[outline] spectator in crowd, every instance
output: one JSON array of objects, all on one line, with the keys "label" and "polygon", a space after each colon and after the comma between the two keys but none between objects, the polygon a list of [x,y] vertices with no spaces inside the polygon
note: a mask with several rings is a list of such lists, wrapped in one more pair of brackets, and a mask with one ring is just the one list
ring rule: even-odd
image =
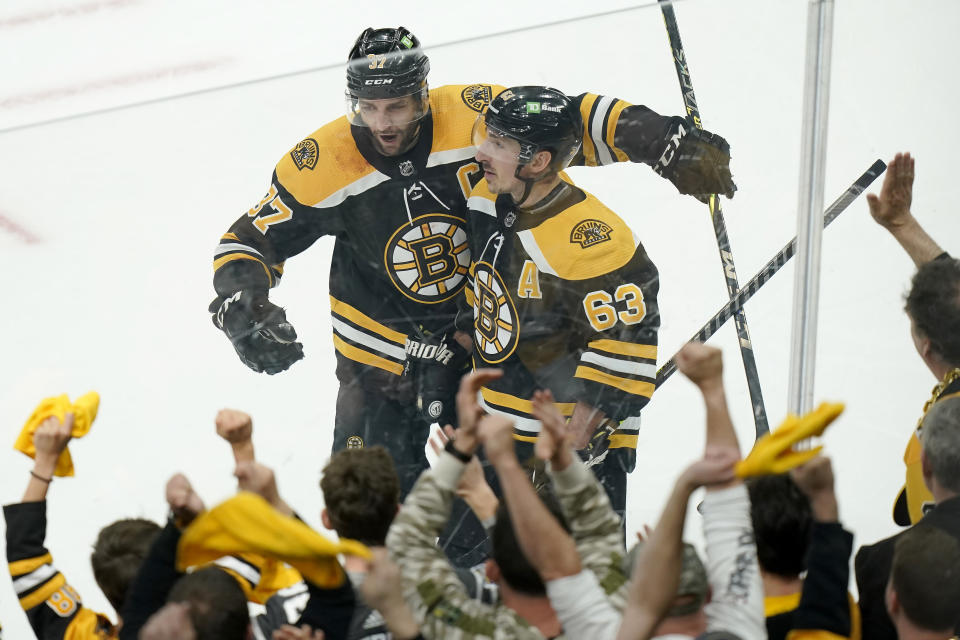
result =
[{"label": "spectator in crowd", "polygon": [[[373,562],[345,555],[344,566],[354,588],[359,589],[362,598],[358,599],[347,636],[351,640],[394,637],[400,640],[417,637],[416,627],[411,625],[412,615],[402,602],[402,593],[398,584],[391,583],[395,568],[383,549],[387,532],[399,508],[400,483],[392,459],[383,447],[376,446],[359,449],[346,449],[334,454],[324,469],[320,483],[325,505],[321,513],[322,523],[341,537],[353,539],[368,545],[374,552]],[[238,465],[236,474],[242,488],[258,493],[283,514],[294,515],[292,508],[279,496],[273,470],[255,461],[251,417],[241,411],[225,410],[217,415],[217,433],[231,444]],[[306,583],[302,581],[278,591],[267,600],[265,613],[256,618],[259,631],[266,637],[279,632],[292,633],[293,627],[309,606],[311,594]],[[464,583],[474,586],[476,581],[467,569],[456,569]],[[471,593],[477,597],[490,597],[481,589],[474,588]],[[366,586],[366,576],[372,572],[377,580]],[[373,602],[366,601],[367,590],[372,596]]]},{"label": "spectator in crowd", "polygon": [[[71,439],[74,415],[69,412],[62,421],[55,417],[46,418],[34,433],[33,438],[36,454],[31,476],[21,502],[5,506],[7,558],[15,592],[36,636],[43,640],[114,635],[117,629],[104,614],[97,613],[83,606],[80,596],[55,567],[50,552],[43,546],[46,535],[46,498],[58,459]],[[115,611],[119,612],[139,566],[160,528],[156,523],[142,519],[124,519],[111,524],[100,531],[91,556],[91,562],[95,579]]]},{"label": "spectator in crowd", "polygon": [[560,634],[560,624],[547,598],[544,586],[521,551],[507,556],[506,549],[520,549],[509,522],[509,512],[501,505],[492,537],[493,555],[487,562],[488,576],[500,586],[501,602],[486,605],[471,598],[441,549],[435,543],[448,518],[460,478],[479,444],[477,426],[483,412],[476,399],[480,387],[501,375],[499,371],[482,369],[473,372],[463,379],[457,397],[459,424],[455,439],[450,440],[433,468],[424,472],[407,498],[387,536],[387,546],[392,559],[400,566],[405,600],[412,610],[426,638],[509,638],[514,639],[556,637]]},{"label": "spectator in crowd", "polygon": [[859,609],[847,590],[849,579],[849,562],[854,537],[839,524],[838,508],[833,486],[832,464],[828,458],[818,457],[787,475],[759,476],[746,481],[751,499],[751,511],[764,587],[767,632],[770,640],[785,640],[790,631],[796,629],[821,629],[838,637],[860,639]]},{"label": "spectator in crowd", "polygon": [[[906,312],[911,322],[911,334],[918,353],[938,381],[923,409],[924,414],[937,401],[960,393],[960,262],[950,257],[923,229],[910,210],[915,162],[909,153],[898,153],[888,166],[880,195],[869,194],[867,198],[872,218],[892,234],[918,267],[906,303]],[[911,436],[904,455],[906,470],[905,484],[895,502],[893,515],[896,523],[906,527],[922,518],[924,508],[933,505],[933,497],[925,486],[920,465],[920,432],[921,416],[917,429]]]},{"label": "spectator in crowd", "polygon": [[[935,403],[923,418],[921,464],[924,480],[934,499],[934,507],[926,513],[916,526],[935,527],[960,540],[960,397],[951,397]],[[859,593],[864,638],[871,640],[894,640],[898,635],[886,608],[884,594],[890,576],[895,546],[902,533],[863,547],[858,552],[855,559],[855,570]]]},{"label": "spectator in crowd", "polygon": [[[722,355],[718,349],[691,342],[677,356],[677,367],[699,388],[706,406],[706,438],[703,458],[690,465],[677,479],[658,526],[640,553],[633,571],[629,599],[617,640],[631,640],[649,637],[637,623],[645,603],[665,591],[674,606],[685,602],[676,601],[679,571],[681,566],[683,524],[689,498],[697,487],[706,486],[707,490],[699,509],[702,514],[711,597],[698,610],[680,609],[681,615],[666,617],[652,633],[655,638],[737,638],[744,640],[767,638],[764,620],[762,585],[751,521],[749,495],[742,481],[734,477],[733,468],[740,455],[739,443],[728,412],[722,378]],[[674,556],[674,578],[669,588],[650,573],[649,566],[659,560],[653,544],[665,521],[674,523],[665,529],[673,540]]]},{"label": "spectator in crowd", "polygon": [[960,541],[936,527],[920,525],[905,532],[895,544],[891,573],[886,591],[886,605],[900,640],[928,640],[952,638],[960,622]]}]

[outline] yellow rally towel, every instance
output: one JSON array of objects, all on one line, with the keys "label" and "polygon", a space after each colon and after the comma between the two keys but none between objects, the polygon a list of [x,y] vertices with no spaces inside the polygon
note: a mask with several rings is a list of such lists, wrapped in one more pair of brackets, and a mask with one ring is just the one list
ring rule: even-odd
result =
[{"label": "yellow rally towel", "polygon": [[808,450],[796,451],[791,447],[798,442],[814,436],[820,436],[829,424],[833,422],[844,410],[844,404],[823,403],[815,410],[799,417],[790,414],[776,430],[761,437],[755,444],[748,456],[736,464],[735,472],[738,477],[743,477],[784,473],[816,457],[822,449],[822,445]]},{"label": "yellow rally towel", "polygon": [[335,542],[328,540],[297,519],[280,514],[257,494],[242,492],[197,517],[184,531],[178,544],[177,567],[181,572],[189,567],[204,564],[230,554],[251,553],[286,562],[295,568],[309,581],[318,586],[328,588],[340,586],[346,577],[336,556],[340,553],[370,558],[370,550],[359,542],[345,539]]},{"label": "yellow rally towel", "polygon": [[[72,434],[74,438],[82,437],[88,433],[98,413],[100,398],[98,392],[89,392],[71,403],[67,394],[44,399],[29,418],[14,443],[14,448],[32,458],[37,456],[33,441],[33,435],[42,422],[53,415],[63,422],[67,413],[74,413],[74,423]],[[69,450],[65,449],[58,459],[54,475],[61,477],[74,475],[74,468]]]}]

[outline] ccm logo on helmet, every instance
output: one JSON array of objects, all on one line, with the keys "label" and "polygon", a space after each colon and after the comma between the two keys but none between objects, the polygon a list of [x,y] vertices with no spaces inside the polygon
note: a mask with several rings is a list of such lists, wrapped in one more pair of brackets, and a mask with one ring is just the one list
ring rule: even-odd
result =
[{"label": "ccm logo on helmet", "polygon": [[387,78],[383,79],[375,79],[365,80],[364,83],[366,85],[388,85],[393,83],[394,78]]}]

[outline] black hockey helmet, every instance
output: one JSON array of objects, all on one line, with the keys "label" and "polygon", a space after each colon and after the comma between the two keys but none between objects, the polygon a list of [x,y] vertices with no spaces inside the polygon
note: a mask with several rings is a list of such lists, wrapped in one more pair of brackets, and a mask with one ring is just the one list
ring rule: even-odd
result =
[{"label": "black hockey helmet", "polygon": [[365,29],[356,40],[348,55],[347,80],[348,117],[355,124],[363,124],[357,115],[358,102],[362,99],[378,100],[413,96],[418,102],[420,117],[426,114],[428,103],[427,75],[430,67],[428,57],[422,52],[419,40],[403,26],[397,28]]},{"label": "black hockey helmet", "polygon": [[489,136],[510,138],[520,143],[520,150],[514,157],[519,161],[518,174],[522,165],[530,162],[535,154],[542,150],[550,151],[552,155],[548,173],[558,172],[567,167],[580,149],[583,135],[583,123],[579,111],[565,94],[553,88],[542,86],[519,86],[505,90],[495,97],[474,125],[473,144],[479,148]]}]

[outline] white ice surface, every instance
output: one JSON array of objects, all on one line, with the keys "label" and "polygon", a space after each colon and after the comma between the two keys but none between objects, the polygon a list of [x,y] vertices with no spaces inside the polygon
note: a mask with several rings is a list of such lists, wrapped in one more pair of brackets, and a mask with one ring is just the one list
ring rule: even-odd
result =
[{"label": "white ice surface", "polygon": [[[656,7],[487,38],[476,36],[627,6],[629,2],[581,3],[355,3],[151,0],[7,0],[0,9],[0,336],[0,444],[0,500],[19,501],[31,462],[8,447],[40,398],[97,389],[104,399],[91,435],[71,444],[78,476],[54,481],[50,496],[47,547],[89,607],[114,615],[92,580],[88,552],[100,527],[122,516],[164,517],[163,483],[173,471],[185,471],[209,505],[233,492],[230,452],[214,433],[211,420],[219,407],[241,407],[255,416],[257,457],[276,468],[281,490],[310,524],[320,527],[319,469],[327,458],[336,390],[326,290],[332,240],[326,238],[288,264],[283,284],[274,294],[301,335],[308,358],[283,375],[268,377],[248,372],[209,320],[212,248],[229,223],[261,197],[277,159],[302,137],[341,113],[343,83],[340,62],[362,27],[405,24],[427,45],[477,38],[431,50],[431,83],[551,84],[573,94],[589,90],[646,104],[664,114],[683,110],[659,11]],[[902,482],[902,450],[934,380],[914,352],[901,303],[913,266],[889,235],[873,223],[861,198],[824,235],[816,399],[846,401],[848,410],[823,439],[835,462],[843,520],[862,544],[894,532],[889,506]],[[958,39],[960,5],[952,0],[846,0],[836,5],[826,198],[829,203],[874,160],[908,149],[918,158],[913,211],[932,235],[956,254],[960,222],[951,193],[955,172]],[[740,280],[744,283],[795,234],[806,4],[795,0],[687,1],[676,9],[705,126],[731,140],[738,193],[724,208]],[[661,271],[661,361],[665,360],[723,304],[727,295],[706,209],[641,166],[573,170],[576,179],[631,222]],[[631,476],[628,529],[654,522],[674,476],[701,450],[703,409],[692,384],[675,375],[644,412],[636,472]],[[793,271],[788,265],[748,303],[747,314],[769,415],[775,424],[785,415]],[[750,405],[732,326],[726,326],[710,343],[724,347],[730,404],[744,447],[754,440]],[[0,590],[0,620],[9,639],[31,635],[8,582]],[[195,95],[38,126],[23,125],[199,90]],[[288,77],[214,91],[201,90],[283,74]],[[687,537],[701,539],[693,517]]]}]

